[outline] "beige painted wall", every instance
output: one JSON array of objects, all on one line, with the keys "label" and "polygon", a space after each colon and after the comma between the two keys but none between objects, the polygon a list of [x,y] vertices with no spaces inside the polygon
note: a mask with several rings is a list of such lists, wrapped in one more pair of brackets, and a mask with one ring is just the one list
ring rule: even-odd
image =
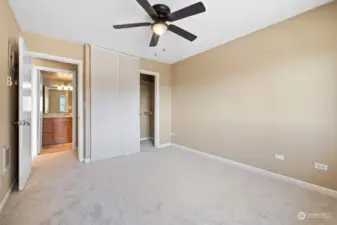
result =
[{"label": "beige painted wall", "polygon": [[17,89],[15,86],[7,87],[6,82],[6,76],[10,75],[14,81],[14,74],[10,72],[8,65],[8,41],[16,37],[19,33],[20,29],[15,20],[7,0],[0,0],[0,73],[0,104],[2,109],[0,111],[0,148],[1,152],[0,157],[0,168],[2,168],[2,147],[9,147],[11,155],[11,169],[6,175],[0,175],[0,202],[4,198],[16,176],[17,170],[16,171],[17,163],[16,159],[17,157],[17,145],[14,138],[17,133],[15,128],[12,123],[17,119]]},{"label": "beige painted wall", "polygon": [[[221,46],[178,63],[174,67],[172,102],[172,114],[173,142],[247,164],[337,190],[337,51],[337,2],[333,3]],[[329,170],[325,172],[313,169],[313,161],[329,164]],[[285,154],[285,161],[278,161],[273,158],[274,153]]]},{"label": "beige painted wall", "polygon": [[24,39],[26,43],[29,50],[31,51],[48,54],[52,55],[80,60],[84,60],[84,49],[83,45],[78,44],[49,37],[44,36],[37,34],[26,32],[21,32],[21,35]]}]

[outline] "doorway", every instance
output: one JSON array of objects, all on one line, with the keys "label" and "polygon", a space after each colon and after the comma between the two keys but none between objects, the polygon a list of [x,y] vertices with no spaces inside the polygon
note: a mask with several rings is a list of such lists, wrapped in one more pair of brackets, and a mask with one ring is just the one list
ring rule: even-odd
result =
[{"label": "doorway", "polygon": [[66,70],[54,68],[34,66],[33,72],[37,82],[36,88],[33,89],[33,98],[38,99],[33,106],[36,109],[33,111],[32,126],[32,156],[35,157],[38,155],[54,153],[65,151],[77,150],[77,140],[76,101],[77,97],[76,84],[76,70]]},{"label": "doorway", "polygon": [[82,61],[32,52],[30,54],[35,62],[32,71],[32,154],[33,158],[40,154],[71,150],[75,152],[77,157],[80,162],[84,162],[83,125],[83,82]]},{"label": "doorway", "polygon": [[154,72],[141,70],[140,73],[140,105],[139,103],[140,109],[140,142],[144,143],[145,142],[150,143],[158,149],[160,145],[159,132],[159,74]]},{"label": "doorway", "polygon": [[23,38],[18,36],[18,79],[17,83],[18,87],[18,121],[13,122],[18,128],[19,137],[18,140],[18,189],[23,190],[27,184],[32,168],[32,154],[34,150],[37,154],[39,150],[40,136],[40,131],[39,115],[40,111],[39,104],[42,90],[39,84],[41,80],[40,70],[36,69],[32,69],[34,60],[45,60],[50,62],[71,64],[76,67],[77,77],[76,81],[78,86],[77,90],[76,101],[77,112],[75,117],[77,126],[78,145],[78,159],[81,163],[84,158],[84,142],[83,101],[83,62],[79,60],[64,58],[36,52],[30,52],[27,47]]}]

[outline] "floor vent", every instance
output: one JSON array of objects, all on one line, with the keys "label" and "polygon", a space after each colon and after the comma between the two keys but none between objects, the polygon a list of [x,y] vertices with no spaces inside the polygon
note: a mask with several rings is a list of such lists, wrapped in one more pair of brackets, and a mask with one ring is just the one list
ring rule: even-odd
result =
[{"label": "floor vent", "polygon": [[3,149],[3,153],[1,154],[3,154],[2,171],[3,174],[7,173],[10,167],[10,154],[9,149],[8,147],[4,147]]}]

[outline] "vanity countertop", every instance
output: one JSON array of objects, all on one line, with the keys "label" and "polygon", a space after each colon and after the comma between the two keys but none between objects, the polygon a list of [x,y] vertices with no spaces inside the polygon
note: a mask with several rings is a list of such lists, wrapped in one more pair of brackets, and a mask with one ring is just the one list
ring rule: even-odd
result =
[{"label": "vanity countertop", "polygon": [[43,118],[71,118],[72,116],[73,115],[58,114],[45,114],[44,113]]}]

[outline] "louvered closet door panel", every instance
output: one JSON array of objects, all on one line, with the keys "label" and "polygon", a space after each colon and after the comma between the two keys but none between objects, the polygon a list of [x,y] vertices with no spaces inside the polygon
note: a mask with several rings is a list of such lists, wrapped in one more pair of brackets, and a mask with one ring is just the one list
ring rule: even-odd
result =
[{"label": "louvered closet door panel", "polygon": [[121,151],[128,154],[131,153],[140,152],[140,120],[139,116],[140,110],[139,104],[140,84],[139,63],[139,59],[132,57],[124,55],[119,55],[119,98],[120,120],[122,124],[120,128],[120,137]]},{"label": "louvered closet door panel", "polygon": [[120,112],[119,105],[119,55],[116,53],[98,48],[91,47],[91,52],[91,160],[96,161],[113,157],[118,156],[123,154],[120,147],[120,127],[121,125],[119,116]]}]

